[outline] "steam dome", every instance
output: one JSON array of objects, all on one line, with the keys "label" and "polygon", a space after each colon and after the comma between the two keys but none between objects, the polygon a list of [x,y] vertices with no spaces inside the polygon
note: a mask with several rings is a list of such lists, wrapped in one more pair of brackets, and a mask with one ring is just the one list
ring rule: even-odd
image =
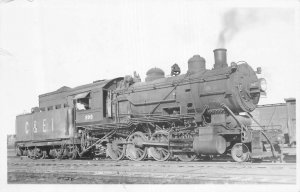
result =
[{"label": "steam dome", "polygon": [[165,76],[165,74],[163,70],[159,68],[152,68],[148,70],[146,74],[147,75],[145,79],[146,82],[152,81],[157,79],[164,78]]}]

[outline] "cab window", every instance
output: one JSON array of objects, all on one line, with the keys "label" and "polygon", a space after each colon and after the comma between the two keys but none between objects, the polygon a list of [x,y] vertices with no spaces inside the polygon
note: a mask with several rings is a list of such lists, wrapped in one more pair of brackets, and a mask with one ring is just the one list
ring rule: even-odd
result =
[{"label": "cab window", "polygon": [[73,99],[75,100],[76,109],[79,110],[86,110],[90,109],[90,92],[86,92],[82,93],[75,95]]}]

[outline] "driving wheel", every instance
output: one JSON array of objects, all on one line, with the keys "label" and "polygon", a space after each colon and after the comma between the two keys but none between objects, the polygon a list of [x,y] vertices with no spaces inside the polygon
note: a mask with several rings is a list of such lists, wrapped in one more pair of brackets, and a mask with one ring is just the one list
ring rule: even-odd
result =
[{"label": "driving wheel", "polygon": [[[162,146],[156,146],[154,147],[150,147],[148,150],[148,154],[153,157],[156,161],[165,161],[169,159],[171,155],[171,154],[168,149],[168,147]],[[164,131],[158,131],[152,135],[150,140],[156,142],[160,143],[164,143],[167,144],[168,142],[168,132]]]},{"label": "driving wheel", "polygon": [[147,153],[147,147],[143,146],[143,142],[147,141],[147,137],[141,132],[136,132],[129,136],[127,143],[128,142],[126,149],[126,157],[132,160],[136,161],[140,161],[142,160],[146,157]]}]

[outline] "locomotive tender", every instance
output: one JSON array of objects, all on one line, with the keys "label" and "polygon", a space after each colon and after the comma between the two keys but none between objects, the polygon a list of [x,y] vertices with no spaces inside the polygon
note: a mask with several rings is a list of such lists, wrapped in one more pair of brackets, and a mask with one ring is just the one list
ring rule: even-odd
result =
[{"label": "locomotive tender", "polygon": [[33,158],[76,158],[84,156],[99,156],[104,155],[114,160],[119,160],[126,158],[137,161],[143,160],[147,157],[160,161],[165,161],[172,157],[176,157],[182,161],[190,161],[197,157],[210,157],[214,155],[230,154],[235,161],[242,162],[252,158],[277,157],[280,152],[278,141],[269,139],[263,131],[250,129],[251,120],[249,115],[240,115],[241,111],[248,114],[256,108],[261,94],[265,92],[266,84],[265,79],[258,79],[256,73],[260,73],[260,68],[256,72],[245,62],[227,64],[226,49],[215,49],[214,54],[215,62],[213,70],[206,69],[205,59],[197,55],[188,60],[188,73],[180,75],[178,70],[171,74],[175,76],[166,77],[163,71],[158,68],[153,68],[148,71],[145,82],[141,82],[139,75],[121,77],[109,80],[101,80],[85,85],[73,88],[63,87],[53,92],[39,95],[39,107],[33,108],[31,113],[17,116],[16,121],[16,146],[18,155],[26,155]]}]

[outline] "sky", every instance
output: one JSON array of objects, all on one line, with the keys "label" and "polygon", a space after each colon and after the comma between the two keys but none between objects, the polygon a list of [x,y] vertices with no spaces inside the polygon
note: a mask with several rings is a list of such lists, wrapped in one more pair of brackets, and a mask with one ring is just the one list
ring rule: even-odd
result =
[{"label": "sky", "polygon": [[8,134],[14,133],[16,115],[31,111],[32,107],[38,106],[38,95],[56,90],[63,86],[73,87],[89,83],[101,79],[109,79],[133,74],[136,70],[144,80],[147,70],[153,67],[159,67],[169,74],[172,64],[177,63],[181,68],[182,73],[187,72],[187,60],[197,53],[206,59],[206,68],[211,69],[213,65],[213,50],[220,47],[226,47],[228,62],[246,61],[255,69],[260,66],[263,72],[259,77],[266,78],[268,85],[267,96],[262,97],[259,104],[284,103],[284,98],[297,97],[300,82],[299,55],[299,1],[262,1],[258,4],[251,1],[230,1],[233,3],[223,3],[219,1],[173,0],[160,1],[156,0],[126,0],[108,1],[86,0],[29,0],[4,0],[0,5],[0,77],[2,109],[0,115],[2,126]]}]

